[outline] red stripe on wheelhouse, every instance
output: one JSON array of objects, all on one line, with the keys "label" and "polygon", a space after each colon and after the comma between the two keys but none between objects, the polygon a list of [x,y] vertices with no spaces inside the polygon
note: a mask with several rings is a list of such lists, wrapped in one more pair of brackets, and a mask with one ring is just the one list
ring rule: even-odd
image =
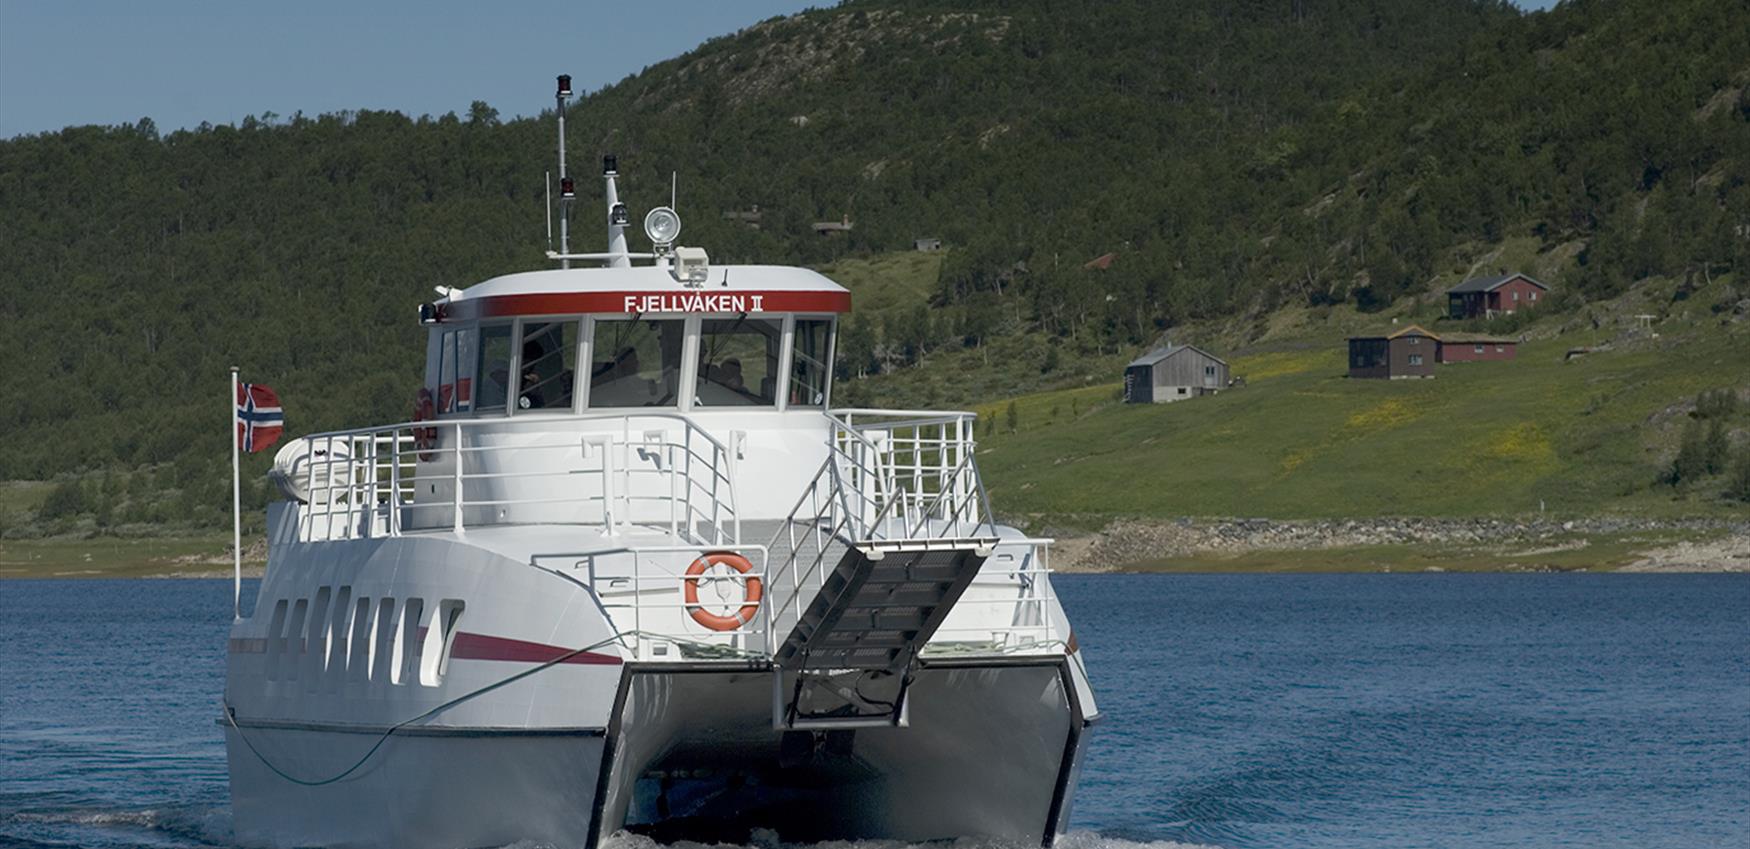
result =
[{"label": "red stripe on wheelhouse", "polygon": [[617,665],[623,662],[620,657],[588,651],[573,653],[577,650],[539,643],[458,631],[454,638],[450,655],[453,660],[478,660],[535,663],[559,662],[569,664],[604,665]]},{"label": "red stripe on wheelhouse", "polygon": [[722,314],[788,312],[813,313],[842,313],[851,310],[850,292],[823,290],[676,290],[659,292],[653,291],[567,292],[529,293],[489,296],[442,305],[439,319],[451,321],[495,317],[585,314],[688,313],[711,313]]}]

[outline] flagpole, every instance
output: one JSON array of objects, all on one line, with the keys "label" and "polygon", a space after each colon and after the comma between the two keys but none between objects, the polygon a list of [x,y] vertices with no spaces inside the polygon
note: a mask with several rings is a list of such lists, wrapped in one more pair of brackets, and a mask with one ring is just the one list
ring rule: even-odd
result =
[{"label": "flagpole", "polygon": [[240,619],[241,574],[240,466],[240,449],[238,431],[237,397],[239,368],[233,365],[230,369],[231,391],[229,402],[231,417],[233,488],[233,541],[234,563],[234,619]]}]

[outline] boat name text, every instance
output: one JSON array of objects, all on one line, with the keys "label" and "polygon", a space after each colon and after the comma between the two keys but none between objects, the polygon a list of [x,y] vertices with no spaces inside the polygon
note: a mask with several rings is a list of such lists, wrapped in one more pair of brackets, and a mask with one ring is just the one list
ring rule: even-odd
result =
[{"label": "boat name text", "polygon": [[702,312],[713,313],[741,313],[762,311],[764,296],[759,294],[707,294],[682,293],[678,294],[630,295],[624,296],[624,312],[633,313]]}]

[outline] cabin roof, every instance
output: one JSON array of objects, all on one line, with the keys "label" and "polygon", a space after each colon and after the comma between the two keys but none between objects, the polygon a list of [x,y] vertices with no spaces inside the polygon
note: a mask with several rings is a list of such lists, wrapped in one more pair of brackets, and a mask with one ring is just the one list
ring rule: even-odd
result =
[{"label": "cabin roof", "polygon": [[683,285],[665,268],[649,265],[615,268],[550,269],[498,276],[455,293],[439,303],[441,315],[449,320],[499,316],[598,313],[678,313],[847,312],[850,307],[850,291],[815,271],[797,267],[753,265],[711,267],[702,286]]},{"label": "cabin roof", "polygon": [[1450,294],[1491,291],[1515,279],[1522,279],[1540,289],[1547,291],[1549,287],[1523,273],[1513,273],[1502,275],[1468,279],[1446,290]]},{"label": "cabin roof", "polygon": [[1126,367],[1147,366],[1153,365],[1185,351],[1193,351],[1207,358],[1226,365],[1226,361],[1195,346],[1181,344],[1171,345],[1156,349],[1145,354],[1129,363]]}]

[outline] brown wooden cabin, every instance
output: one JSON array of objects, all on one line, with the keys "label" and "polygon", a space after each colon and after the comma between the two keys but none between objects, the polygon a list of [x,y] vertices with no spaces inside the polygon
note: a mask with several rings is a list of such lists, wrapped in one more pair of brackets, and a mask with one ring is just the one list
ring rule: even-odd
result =
[{"label": "brown wooden cabin", "polygon": [[1414,324],[1389,335],[1353,337],[1349,339],[1349,376],[1353,378],[1431,378],[1439,355],[1440,338]]}]

